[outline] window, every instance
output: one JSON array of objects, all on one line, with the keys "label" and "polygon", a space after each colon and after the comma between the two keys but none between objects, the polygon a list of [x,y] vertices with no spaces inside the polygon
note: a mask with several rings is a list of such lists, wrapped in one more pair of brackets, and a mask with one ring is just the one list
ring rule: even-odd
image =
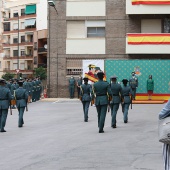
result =
[{"label": "window", "polygon": [[4,23],[4,31],[10,31],[10,23]]},{"label": "window", "polygon": [[87,37],[105,37],[105,27],[87,27]]},{"label": "window", "polygon": [[25,9],[21,9],[21,16],[24,16],[25,14]]},{"label": "window", "polygon": [[37,42],[34,42],[34,50],[37,50]]},{"label": "window", "polygon": [[25,42],[25,36],[21,36],[21,43]]},{"label": "window", "polygon": [[13,55],[14,57],[18,56],[18,50],[13,50]]},{"label": "window", "polygon": [[18,30],[18,23],[14,23],[13,26],[13,30]]},{"label": "window", "polygon": [[67,75],[81,75],[83,70],[82,69],[82,60],[80,59],[74,59],[70,60],[67,60],[67,67],[66,65],[67,69],[66,72],[67,70]]},{"label": "window", "polygon": [[25,70],[25,63],[20,63],[20,68],[21,70]]},{"label": "window", "polygon": [[19,65],[17,63],[13,63],[13,68],[14,70],[17,69],[17,65]]},{"label": "window", "polygon": [[13,13],[13,17],[18,17],[18,12],[14,12],[16,13]]},{"label": "window", "polygon": [[13,43],[18,43],[18,38],[13,38]]},{"label": "window", "polygon": [[21,56],[25,56],[25,50],[21,50]]},{"label": "window", "polygon": [[21,22],[21,29],[25,29],[25,26],[24,22]]},{"label": "window", "polygon": [[34,57],[34,65],[38,64],[37,63],[37,57]]},{"label": "window", "polygon": [[164,28],[163,32],[166,33],[170,33],[170,18],[165,18],[164,21]]}]

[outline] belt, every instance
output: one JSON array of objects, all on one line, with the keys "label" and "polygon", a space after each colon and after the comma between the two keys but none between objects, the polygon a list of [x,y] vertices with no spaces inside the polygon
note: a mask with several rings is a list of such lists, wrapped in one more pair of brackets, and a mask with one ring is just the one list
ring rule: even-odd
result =
[{"label": "belt", "polygon": [[126,96],[130,96],[128,95],[123,95]]},{"label": "belt", "polygon": [[106,96],[108,94],[98,94],[100,95],[95,95],[98,96]]},{"label": "belt", "polygon": [[120,96],[118,95],[114,95],[114,94],[111,96]]},{"label": "belt", "polygon": [[90,95],[90,93],[83,93],[86,94]]},{"label": "belt", "polygon": [[16,98],[16,100],[21,100],[25,98],[23,98]]}]

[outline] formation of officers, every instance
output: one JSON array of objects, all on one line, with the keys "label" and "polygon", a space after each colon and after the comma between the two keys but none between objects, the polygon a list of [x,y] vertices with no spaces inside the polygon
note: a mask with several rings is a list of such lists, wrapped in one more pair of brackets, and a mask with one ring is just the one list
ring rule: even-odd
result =
[{"label": "formation of officers", "polygon": [[[111,109],[111,117],[112,115],[111,126],[112,128],[116,128],[116,117],[119,107],[120,103],[122,107],[123,117],[124,123],[128,123],[128,112],[130,104],[132,109],[132,100],[135,97],[131,95],[133,94],[134,96],[134,91],[131,87],[130,85],[131,85],[129,81],[127,79],[123,79],[122,81],[123,85],[121,86],[117,81],[117,76],[113,76],[109,79],[111,79],[111,83],[110,84],[106,81],[103,80],[104,74],[103,72],[98,72],[97,74],[99,81],[91,85],[89,84],[88,83],[88,78],[83,78],[84,82],[85,83],[80,86],[80,99],[82,102],[84,114],[84,121],[88,123],[88,112],[90,103],[91,101],[91,105],[95,104],[98,116],[98,123],[99,133],[104,133],[104,127],[106,114],[109,109]],[[128,83],[128,81],[129,82],[129,86]]]},{"label": "formation of officers", "polygon": [[12,116],[12,109],[17,108],[18,110],[19,115],[18,122],[18,127],[22,127],[24,123],[23,117],[25,109],[28,111],[27,104],[33,102],[40,100],[41,90],[42,92],[42,87],[40,77],[38,77],[34,79],[24,79],[26,80],[21,79],[18,81],[17,79],[13,79],[8,81],[3,80],[5,79],[0,79],[0,132],[6,132],[5,128],[8,112],[9,107],[10,108],[10,112]]}]

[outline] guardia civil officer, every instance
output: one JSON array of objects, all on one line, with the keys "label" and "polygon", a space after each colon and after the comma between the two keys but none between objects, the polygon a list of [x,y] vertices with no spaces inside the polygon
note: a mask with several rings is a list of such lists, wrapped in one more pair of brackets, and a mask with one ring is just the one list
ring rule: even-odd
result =
[{"label": "guardia civil officer", "polygon": [[81,75],[76,82],[77,87],[78,99],[80,96],[80,87],[82,84],[82,80]]},{"label": "guardia civil officer", "polygon": [[71,75],[70,79],[69,80],[69,87],[70,99],[73,99],[74,97],[74,92],[75,84],[75,80],[73,76]]},{"label": "guardia civil officer", "polygon": [[111,108],[111,113],[112,117],[111,126],[112,128],[116,128],[116,118],[117,112],[119,108],[119,105],[121,101],[120,95],[121,93],[121,85],[117,83],[117,76],[115,75],[110,78],[111,80],[111,89],[112,93]]},{"label": "guardia civil officer", "polygon": [[132,101],[131,96],[131,90],[130,86],[127,85],[128,81],[127,79],[123,79],[122,81],[123,83],[121,91],[121,98],[122,106],[122,110],[124,117],[124,123],[127,123],[128,121],[128,114],[129,106],[131,103],[131,99]]},{"label": "guardia civil officer", "polygon": [[17,83],[19,84],[19,88],[18,88],[15,93],[16,97],[15,95],[16,99],[16,104],[19,114],[18,127],[22,127],[24,123],[23,117],[25,109],[26,106],[27,108],[28,94],[27,90],[23,88],[23,83],[24,82],[20,81]]},{"label": "guardia civil officer", "polygon": [[[11,86],[11,92],[12,96],[16,96],[15,95],[16,88],[17,90],[19,86],[17,82],[17,78],[16,80],[15,78]],[[12,105],[12,109],[13,109],[17,108],[15,107],[15,103],[13,99]],[[14,97],[14,99],[15,99],[15,98]]]},{"label": "guardia civil officer", "polygon": [[99,133],[104,133],[104,129],[103,131],[105,120],[107,109],[107,107],[109,103],[109,97],[111,96],[111,92],[109,83],[105,81],[103,81],[104,73],[102,72],[98,72],[97,74],[99,81],[93,84],[92,90],[93,94],[93,97],[95,97],[95,103],[98,115],[98,121]]},{"label": "guardia civil officer", "polygon": [[83,78],[84,82],[84,84],[80,86],[80,99],[82,102],[83,106],[84,118],[84,122],[88,122],[88,112],[91,99],[91,92],[92,94],[91,86],[92,85],[88,84],[88,78],[84,77],[86,78]]},{"label": "guardia civil officer", "polygon": [[134,101],[136,98],[136,91],[138,87],[138,79],[136,75],[135,76],[135,72],[132,72],[131,75],[132,75],[130,79],[129,80],[129,86],[131,87],[131,91],[133,99]]},{"label": "guardia civil officer", "polygon": [[5,127],[8,113],[8,109],[10,104],[10,102],[12,98],[11,93],[9,89],[5,87],[5,81],[4,79],[0,79],[0,132],[5,132],[7,131],[3,128]]}]

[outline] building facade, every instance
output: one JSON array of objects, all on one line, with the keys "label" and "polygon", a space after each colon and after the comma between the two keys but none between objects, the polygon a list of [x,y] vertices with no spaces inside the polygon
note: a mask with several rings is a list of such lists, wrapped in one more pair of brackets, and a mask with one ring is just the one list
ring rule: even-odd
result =
[{"label": "building facade", "polygon": [[50,97],[68,97],[68,80],[71,74],[77,77],[82,73],[82,60],[91,59],[101,59],[105,60],[109,59],[116,60],[149,59],[170,59],[170,46],[169,42],[170,24],[170,12],[169,10],[170,4],[161,4],[157,5],[153,4],[139,4],[143,1],[133,0],[73,0],[58,0],[55,5],[57,9],[58,15],[53,7],[49,7],[49,12],[48,19],[49,23],[48,52],[48,81],[48,93]]},{"label": "building facade", "polygon": [[3,42],[3,59],[5,65],[3,69],[3,73],[9,72],[15,74],[17,78],[17,74],[22,73],[22,77],[33,77],[33,73],[34,68],[38,67],[38,40],[38,32],[41,31],[41,38],[42,36],[47,38],[47,21],[46,17],[41,17],[47,15],[47,1],[45,4],[43,0],[31,0],[27,1],[23,0],[21,1],[6,1],[4,9],[1,13],[2,13],[2,24],[3,32],[2,30]]}]

